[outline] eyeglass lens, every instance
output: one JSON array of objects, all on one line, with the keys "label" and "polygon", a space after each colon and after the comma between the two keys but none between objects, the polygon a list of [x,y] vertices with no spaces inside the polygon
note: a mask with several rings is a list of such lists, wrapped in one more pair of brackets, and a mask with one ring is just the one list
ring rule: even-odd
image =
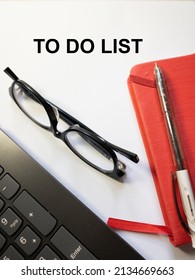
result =
[{"label": "eyeglass lens", "polygon": [[20,108],[32,119],[38,123],[42,126],[46,127],[50,127],[50,121],[46,111],[45,110],[45,109],[39,101],[34,95],[32,96],[30,91],[25,90],[20,84],[15,83],[13,89],[13,94],[16,101]]},{"label": "eyeglass lens", "polygon": [[70,131],[66,134],[66,138],[74,151],[78,154],[85,158],[86,160],[102,170],[109,172],[113,171],[114,167],[114,163],[112,158],[107,151],[94,140],[90,138],[86,135],[80,132],[74,131]]}]

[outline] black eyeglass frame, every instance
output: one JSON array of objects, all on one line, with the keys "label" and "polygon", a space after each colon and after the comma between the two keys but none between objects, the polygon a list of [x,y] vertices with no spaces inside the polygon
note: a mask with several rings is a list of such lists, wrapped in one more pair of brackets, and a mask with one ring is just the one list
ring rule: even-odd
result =
[{"label": "black eyeglass frame", "polygon": [[[9,90],[11,96],[19,108],[34,122],[38,125],[47,130],[53,133],[53,135],[61,140],[81,159],[92,167],[105,174],[115,179],[119,179],[121,177],[125,174],[125,165],[120,161],[118,159],[114,150],[135,163],[139,163],[139,157],[135,153],[128,151],[113,144],[105,140],[92,130],[75,118],[57,106],[42,97],[37,91],[24,81],[19,79],[11,69],[8,67],[3,71],[14,81]],[[97,150],[105,155],[104,150],[109,155],[113,162],[114,166],[113,171],[108,171],[101,168],[89,161],[74,149],[68,140],[67,135],[69,131],[74,131],[81,134],[86,136],[85,141],[87,138],[89,143],[94,147],[94,143]],[[26,112],[20,105],[15,97],[14,92],[14,87],[16,84],[22,87],[26,94],[30,95],[40,102],[45,110],[48,116],[50,122],[50,126],[45,126],[37,121]],[[57,116],[57,112],[61,119],[71,126],[63,132],[61,132],[57,129],[58,121]],[[88,140],[91,139],[91,141]]]}]

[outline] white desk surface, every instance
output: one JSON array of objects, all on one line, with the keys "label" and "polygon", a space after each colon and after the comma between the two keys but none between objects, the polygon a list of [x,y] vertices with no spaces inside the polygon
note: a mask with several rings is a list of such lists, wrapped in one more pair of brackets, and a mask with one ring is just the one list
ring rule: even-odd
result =
[{"label": "white desk surface", "polygon": [[[0,7],[0,127],[5,131],[25,150],[104,221],[111,217],[157,224],[164,224],[153,181],[127,86],[127,79],[131,68],[136,64],[148,61],[190,54],[194,52],[195,48],[194,23],[195,19],[195,3],[191,1],[153,1],[149,2],[115,1],[69,1],[17,2],[2,1]],[[106,139],[120,146],[133,151],[139,155],[141,161],[137,165],[127,161],[127,175],[122,184],[94,170],[80,160],[60,141],[28,119],[16,106],[9,96],[8,91],[11,81],[3,71],[8,65],[17,75],[39,91],[46,98],[59,106],[83,122]],[[195,259],[195,251],[188,245],[175,249],[170,243],[167,237],[123,231],[117,232],[147,259],[153,260],[162,259]],[[100,48],[100,42],[103,37],[110,48],[114,39],[131,38],[142,38],[144,42],[140,46],[140,52],[136,54],[133,50],[127,54],[116,53],[102,54]],[[73,54],[66,54],[65,42],[69,38],[74,38],[78,40],[89,38],[95,42],[95,49],[90,55],[80,52]],[[35,38],[56,39],[60,41],[60,51],[54,55],[44,52],[38,55],[36,51]]]}]

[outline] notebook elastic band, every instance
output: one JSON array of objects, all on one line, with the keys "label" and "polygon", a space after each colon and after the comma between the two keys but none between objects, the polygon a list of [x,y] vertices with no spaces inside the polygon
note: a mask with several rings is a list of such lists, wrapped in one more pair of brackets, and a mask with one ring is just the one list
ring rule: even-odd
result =
[{"label": "notebook elastic band", "polygon": [[137,222],[124,220],[113,218],[109,218],[107,222],[108,226],[109,226],[116,229],[123,230],[138,232],[147,233],[158,234],[169,235],[170,237],[171,233],[170,229],[166,226],[150,224]]}]

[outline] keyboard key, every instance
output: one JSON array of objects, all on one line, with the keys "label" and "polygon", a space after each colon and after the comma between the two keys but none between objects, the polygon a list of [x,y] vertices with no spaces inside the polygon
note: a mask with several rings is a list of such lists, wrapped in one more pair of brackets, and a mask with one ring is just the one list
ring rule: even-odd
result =
[{"label": "keyboard key", "polygon": [[0,198],[0,210],[3,208],[4,204],[3,200]]},{"label": "keyboard key", "polygon": [[18,190],[20,186],[9,174],[6,174],[0,181],[0,191],[4,196],[5,198],[9,199],[15,195]]},{"label": "keyboard key", "polygon": [[4,169],[0,166],[0,175],[3,173]]},{"label": "keyboard key", "polygon": [[83,260],[94,260],[96,259],[80,242],[69,232],[63,227],[60,227],[60,228],[55,234],[50,241],[66,258],[72,260],[72,259]]},{"label": "keyboard key", "polygon": [[52,215],[47,211],[30,195],[25,191],[23,191],[14,202],[13,204],[37,229],[45,236],[49,234],[52,231],[56,224],[56,221]]},{"label": "keyboard key", "polygon": [[1,215],[0,220],[0,228],[2,228],[5,232],[6,234],[10,236],[12,235],[18,230],[22,223],[22,220],[9,208]]},{"label": "keyboard key", "polygon": [[7,248],[5,252],[0,256],[0,260],[24,260],[24,258],[11,244],[11,246]]},{"label": "keyboard key", "polygon": [[36,258],[36,260],[60,260],[59,256],[57,256],[55,252],[48,246],[46,245],[41,251]]},{"label": "keyboard key", "polygon": [[6,241],[5,237],[1,234],[0,235],[0,251],[2,249]]},{"label": "keyboard key", "polygon": [[36,251],[37,248],[39,247],[41,240],[31,229],[27,226],[19,235],[15,241],[24,252],[25,253],[29,256]]}]

